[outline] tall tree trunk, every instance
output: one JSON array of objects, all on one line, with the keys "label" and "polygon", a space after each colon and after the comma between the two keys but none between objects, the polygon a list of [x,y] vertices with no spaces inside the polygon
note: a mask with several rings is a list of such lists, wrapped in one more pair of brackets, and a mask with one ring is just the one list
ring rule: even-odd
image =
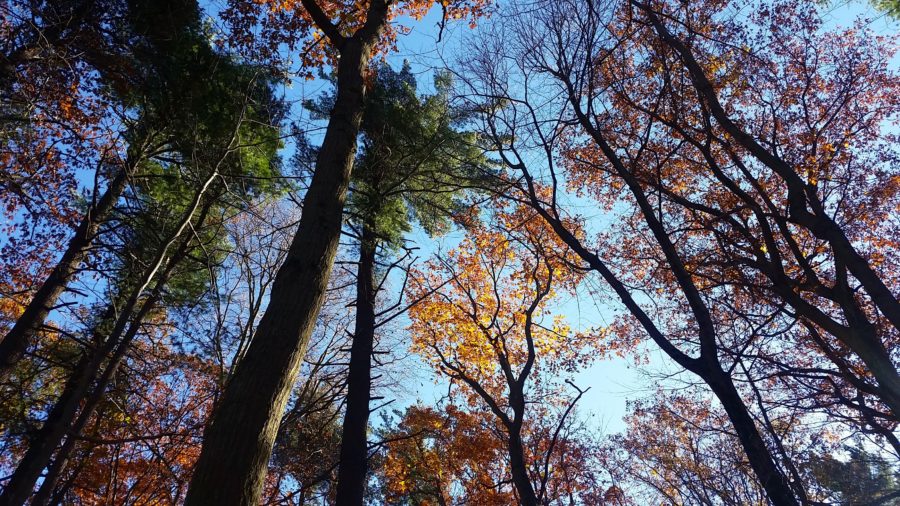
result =
[{"label": "tall tree trunk", "polygon": [[367,432],[370,409],[369,405],[371,389],[371,362],[374,345],[375,331],[375,283],[374,274],[376,247],[376,238],[372,225],[368,222],[363,225],[356,289],[356,311],[355,326],[349,364],[347,399],[345,415],[343,424],[337,485],[336,506],[363,506],[367,470],[368,448]]},{"label": "tall tree trunk", "polygon": [[[23,505],[31,495],[35,485],[42,472],[50,462],[53,453],[67,434],[77,436],[74,423],[82,400],[87,400],[79,418],[87,411],[91,413],[99,399],[92,401],[94,396],[88,397],[90,386],[94,383],[95,375],[111,349],[119,343],[124,328],[114,330],[103,347],[85,356],[79,363],[66,385],[64,391],[51,410],[40,432],[30,443],[29,447],[0,496],[0,505],[6,506]],[[127,346],[136,333],[143,319],[155,303],[155,299],[148,299],[142,306],[127,332],[121,344]]]},{"label": "tall tree trunk", "polygon": [[159,297],[159,293],[154,293],[144,303],[124,336],[118,344],[103,372],[97,380],[96,384],[91,392],[86,398],[84,404],[76,420],[68,426],[68,430],[64,430],[65,441],[60,448],[53,462],[49,467],[42,483],[32,502],[31,506],[43,506],[49,503],[57,483],[79,437],[105,395],[108,386],[115,377],[122,362],[149,311],[155,306]]},{"label": "tall tree trunk", "polygon": [[305,198],[299,227],[286,257],[273,282],[269,305],[245,354],[224,392],[205,435],[203,447],[187,493],[186,504],[200,506],[250,505],[258,503],[278,427],[322,304],[339,242],[343,210],[363,110],[364,88],[363,75],[373,48],[387,19],[387,4],[375,0],[370,7],[366,26],[353,37],[341,39],[337,76],[337,97],[316,163],[316,169]]},{"label": "tall tree trunk", "polygon": [[[656,344],[672,359],[687,370],[702,378],[711,388],[724,407],[733,425],[753,470],[773,504],[777,506],[794,506],[799,504],[792,489],[776,465],[775,460],[758,431],[755,424],[731,379],[722,369],[715,351],[707,354],[701,353],[701,358],[694,358],[685,354],[663,335],[652,320],[640,307],[632,297],[628,289],[612,272],[598,255],[588,250],[559,220],[544,209],[530,185],[529,197],[532,206],[568,246],[594,270],[600,273],[619,296],[631,313],[641,324]],[[531,186],[530,175],[526,174],[526,179]]]},{"label": "tall tree trunk", "polygon": [[44,281],[12,328],[0,342],[0,379],[5,378],[25,352],[34,337],[39,331],[69,282],[78,270],[93,242],[99,229],[108,218],[119,198],[125,189],[135,163],[129,161],[110,182],[108,187],[100,199],[86,213],[60,260]]}]

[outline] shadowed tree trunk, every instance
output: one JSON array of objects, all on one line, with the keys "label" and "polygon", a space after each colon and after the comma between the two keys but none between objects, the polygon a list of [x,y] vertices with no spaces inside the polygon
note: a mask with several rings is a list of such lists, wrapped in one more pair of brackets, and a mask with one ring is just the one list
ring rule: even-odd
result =
[{"label": "shadowed tree trunk", "polygon": [[343,209],[355,152],[363,108],[364,90],[363,75],[374,47],[387,20],[388,6],[383,1],[375,0],[369,8],[366,24],[353,37],[343,38],[310,0],[304,4],[340,51],[337,73],[337,93],[335,103],[316,163],[316,169],[305,197],[299,227],[282,266],[273,282],[269,305],[245,354],[223,394],[207,429],[202,450],[187,493],[186,505],[249,505],[258,503],[279,424],[323,302],[340,236]]},{"label": "shadowed tree trunk", "polygon": [[[196,193],[192,204],[184,214],[178,226],[161,246],[124,303],[109,335],[99,347],[79,361],[62,394],[51,410],[40,432],[30,443],[29,447],[0,496],[0,506],[23,505],[32,492],[41,472],[49,463],[53,453],[67,433],[77,435],[90,416],[105,391],[105,387],[141,326],[144,319],[154,306],[175,267],[187,254],[191,236],[184,237],[175,254],[170,257],[169,249],[184,233],[197,211],[210,185],[218,176],[218,172],[214,170]],[[88,398],[88,393],[103,363],[109,356],[110,360],[93,395]],[[148,286],[164,264],[153,290],[141,301]],[[197,221],[203,221],[212,201],[207,201]],[[79,416],[78,409],[83,400],[87,400]],[[56,458],[65,460],[65,454]],[[76,415],[80,420],[74,424]]]},{"label": "shadowed tree trunk", "polygon": [[[815,185],[807,183],[798,173],[797,169],[774,152],[766,148],[744,129],[728,114],[720,101],[716,90],[703,68],[697,60],[690,46],[666,27],[657,11],[647,4],[632,0],[631,3],[643,11],[659,38],[679,55],[690,75],[694,89],[718,123],[737,143],[781,178],[787,186],[787,208],[790,221],[807,229],[816,237],[829,244],[837,261],[857,279],[874,304],[895,328],[900,329],[900,302],[866,258],[860,254],[844,230],[829,214],[819,197]],[[900,415],[897,411],[900,400],[900,376],[887,351],[869,323],[850,314],[847,319],[851,327],[849,331],[839,325],[822,325],[856,353],[865,363],[876,379],[883,394],[882,399],[889,405],[896,416]],[[815,308],[805,309],[802,305],[798,309],[818,324],[822,324],[822,318],[817,318]],[[843,304],[845,311],[855,312],[855,302],[849,296]]]},{"label": "shadowed tree trunk", "polygon": [[368,453],[367,432],[370,409],[369,405],[371,389],[371,362],[374,345],[375,331],[375,288],[374,270],[375,266],[376,240],[372,224],[367,221],[363,226],[357,279],[356,312],[355,326],[349,364],[347,400],[342,433],[339,470],[338,474],[336,502],[337,506],[362,506],[364,498]]},{"label": "shadowed tree trunk", "polygon": [[525,454],[523,444],[521,437],[521,423],[519,426],[514,428],[510,428],[510,434],[508,444],[508,449],[510,461],[510,468],[513,481],[519,496],[519,501],[522,506],[538,506],[538,501],[534,489],[528,475],[525,459]]}]

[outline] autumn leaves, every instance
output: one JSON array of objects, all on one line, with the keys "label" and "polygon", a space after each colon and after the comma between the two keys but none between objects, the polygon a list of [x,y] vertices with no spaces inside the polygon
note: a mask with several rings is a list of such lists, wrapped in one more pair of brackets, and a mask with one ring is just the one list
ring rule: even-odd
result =
[{"label": "autumn leaves", "polygon": [[[1,180],[6,217],[0,285],[2,411],[2,502],[247,504],[320,502],[351,506],[364,504],[804,504],[858,500],[821,470],[861,468],[881,499],[897,493],[889,476],[899,451],[900,377],[897,370],[900,177],[897,168],[900,83],[892,63],[896,39],[873,34],[863,22],[848,29],[828,28],[813,5],[800,2],[548,0],[494,8],[486,1],[228,1],[206,21],[194,1],[83,0],[71,2],[12,2],[2,9]],[[626,431],[601,440],[583,421],[585,386],[572,377],[609,356],[646,358],[665,371],[649,396],[630,402]],[[411,350],[448,391],[436,406],[418,401],[377,422],[384,337],[390,320],[402,353]],[[442,14],[434,39],[455,19],[478,28],[434,76],[433,92],[422,93],[418,66],[388,64],[400,37],[432,9]],[[314,100],[283,90],[288,78],[300,87],[324,69],[333,92]],[[457,233],[416,265],[407,236]],[[562,316],[569,300],[604,311],[573,323]]]}]

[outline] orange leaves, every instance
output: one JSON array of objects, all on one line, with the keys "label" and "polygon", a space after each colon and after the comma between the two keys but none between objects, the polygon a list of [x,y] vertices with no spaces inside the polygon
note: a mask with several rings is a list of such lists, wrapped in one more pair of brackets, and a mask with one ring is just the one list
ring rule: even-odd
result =
[{"label": "orange leaves", "polygon": [[175,353],[162,345],[152,346],[141,344],[135,354],[143,357],[132,366],[138,369],[128,373],[100,407],[88,438],[105,442],[87,450],[72,491],[84,503],[102,503],[113,504],[127,501],[136,504],[178,504],[183,500],[182,493],[199,454],[202,428],[211,405],[215,386],[209,366],[196,358]]},{"label": "orange leaves", "polygon": [[503,442],[494,436],[492,423],[482,415],[462,410],[452,405],[437,409],[416,405],[407,409],[396,428],[385,435],[394,441],[388,444],[383,465],[378,469],[388,503],[404,503],[433,506],[457,502],[450,500],[462,491],[462,497],[455,497],[469,504],[505,506],[514,503],[515,499],[509,487],[498,485],[504,481],[508,470]]},{"label": "orange leaves", "polygon": [[568,250],[541,218],[523,206],[507,208],[497,206],[491,227],[480,225],[471,228],[466,238],[443,258],[429,262],[427,266],[416,271],[410,294],[411,300],[422,299],[410,312],[413,349],[424,356],[438,369],[451,367],[461,374],[476,380],[498,395],[505,389],[504,367],[521,368],[529,361],[529,350],[533,349],[541,366],[550,369],[571,369],[578,360],[585,340],[573,331],[560,316],[552,314],[552,305],[559,289],[574,290],[582,274],[571,267],[575,262]]},{"label": "orange leaves", "polygon": [[[336,49],[325,35],[330,29],[319,25],[300,0],[230,0],[222,15],[229,27],[228,44],[237,48],[247,57],[284,67],[301,77],[312,79],[323,66],[333,66],[337,57]],[[409,31],[409,27],[395,21],[404,18],[419,20],[436,4],[435,0],[407,0],[391,4],[388,11],[388,24],[376,46],[376,55],[389,53],[395,49],[397,36]],[[315,0],[315,4],[344,37],[351,36],[364,25],[371,2],[364,0]],[[489,14],[490,0],[443,0],[439,3],[448,20],[468,20],[473,28],[477,19]]]}]

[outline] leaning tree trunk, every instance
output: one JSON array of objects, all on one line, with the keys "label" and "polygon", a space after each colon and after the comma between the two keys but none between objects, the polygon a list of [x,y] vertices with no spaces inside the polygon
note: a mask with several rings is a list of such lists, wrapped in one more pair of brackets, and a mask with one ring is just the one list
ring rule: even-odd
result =
[{"label": "leaning tree trunk", "polygon": [[44,281],[12,328],[0,342],[0,379],[6,376],[24,354],[34,337],[38,333],[71,279],[76,273],[90,248],[99,229],[108,218],[119,198],[126,188],[134,163],[129,162],[110,182],[102,197],[86,213],[60,260]]},{"label": "leaning tree trunk", "polygon": [[387,16],[387,4],[373,2],[369,15],[364,35],[341,39],[337,76],[337,97],[316,163],[316,169],[305,198],[299,227],[286,257],[273,282],[269,305],[262,318],[251,343],[224,392],[207,429],[202,450],[187,493],[186,504],[200,506],[250,505],[258,503],[279,424],[324,299],[340,236],[343,209],[354,157],[363,108],[364,90],[363,74]]},{"label": "leaning tree trunk", "polygon": [[355,327],[350,355],[345,416],[343,422],[337,485],[336,506],[363,506],[367,470],[368,448],[367,432],[370,409],[369,405],[371,389],[371,362],[374,345],[375,329],[375,283],[374,274],[376,247],[375,233],[370,223],[365,223],[363,229],[357,278],[356,309]]},{"label": "leaning tree trunk", "polygon": [[121,339],[93,389],[86,397],[84,404],[78,416],[64,432],[65,441],[58,451],[51,465],[47,467],[47,472],[39,489],[32,500],[31,506],[45,506],[51,500],[54,489],[84,428],[93,416],[96,409],[105,396],[108,385],[113,381],[130,346],[148,313],[156,304],[160,294],[156,293],[152,295],[145,301],[125,335]]},{"label": "leaning tree trunk", "polygon": [[[191,205],[185,212],[176,228],[161,245],[149,265],[141,274],[114,323],[112,330],[103,344],[89,354],[89,358],[81,360],[67,383],[63,393],[49,413],[44,425],[29,447],[0,496],[0,506],[23,505],[31,494],[42,470],[48,465],[54,451],[69,431],[78,413],[79,404],[86,398],[97,373],[104,361],[113,354],[113,360],[107,366],[107,372],[114,371],[115,353],[123,355],[140,327],[143,320],[156,303],[164,286],[178,262],[186,256],[191,237],[187,236],[182,241],[176,254],[170,258],[169,250],[184,233],[194,217],[210,186],[218,177],[218,171],[214,170],[196,192]],[[89,417],[99,398],[92,405],[89,398],[81,413],[81,417]],[[150,283],[157,276],[154,289],[141,304],[141,299]],[[208,199],[198,219],[204,220],[212,201]],[[140,302],[140,310],[133,314]],[[158,273],[165,263],[164,271]]]},{"label": "leaning tree trunk", "polygon": [[[105,383],[101,381],[102,390],[100,384],[90,393],[90,388],[99,367],[107,353],[109,346],[104,346],[102,351],[98,349],[86,365],[81,363],[68,384],[66,389],[51,411],[37,439],[32,442],[0,499],[0,503],[5,506],[24,505],[31,493],[43,469],[48,469],[39,491],[31,502],[32,506],[45,504],[47,500],[40,492],[53,490],[64,462],[68,459],[72,445],[80,434],[83,427],[82,419],[88,420],[105,392]],[[109,340],[114,343],[119,343],[119,349],[127,348],[141,326],[143,320],[155,303],[155,297],[145,301],[125,335],[111,335]],[[65,437],[66,441],[57,453],[52,465],[48,466],[55,450]],[[85,402],[79,414],[78,408],[83,399]],[[108,364],[107,371],[113,366]]]},{"label": "leaning tree trunk", "polygon": [[723,406],[734,428],[737,436],[753,470],[761,485],[774,505],[779,506],[792,506],[800,504],[794,491],[784,474],[780,470],[739,393],[732,380],[716,361],[706,370],[698,373],[710,387]]},{"label": "leaning tree trunk", "polygon": [[794,491],[777,466],[775,459],[759,432],[744,402],[730,377],[722,369],[715,351],[698,359],[689,357],[676,348],[659,330],[650,318],[637,304],[626,287],[596,254],[590,251],[555,217],[540,206],[536,194],[532,191],[529,196],[532,206],[553,229],[561,240],[565,243],[594,270],[600,273],[619,296],[632,315],[638,320],[656,344],[675,362],[704,380],[710,387],[725,409],[754,472],[771,502],[776,506],[795,506],[799,504]]}]

